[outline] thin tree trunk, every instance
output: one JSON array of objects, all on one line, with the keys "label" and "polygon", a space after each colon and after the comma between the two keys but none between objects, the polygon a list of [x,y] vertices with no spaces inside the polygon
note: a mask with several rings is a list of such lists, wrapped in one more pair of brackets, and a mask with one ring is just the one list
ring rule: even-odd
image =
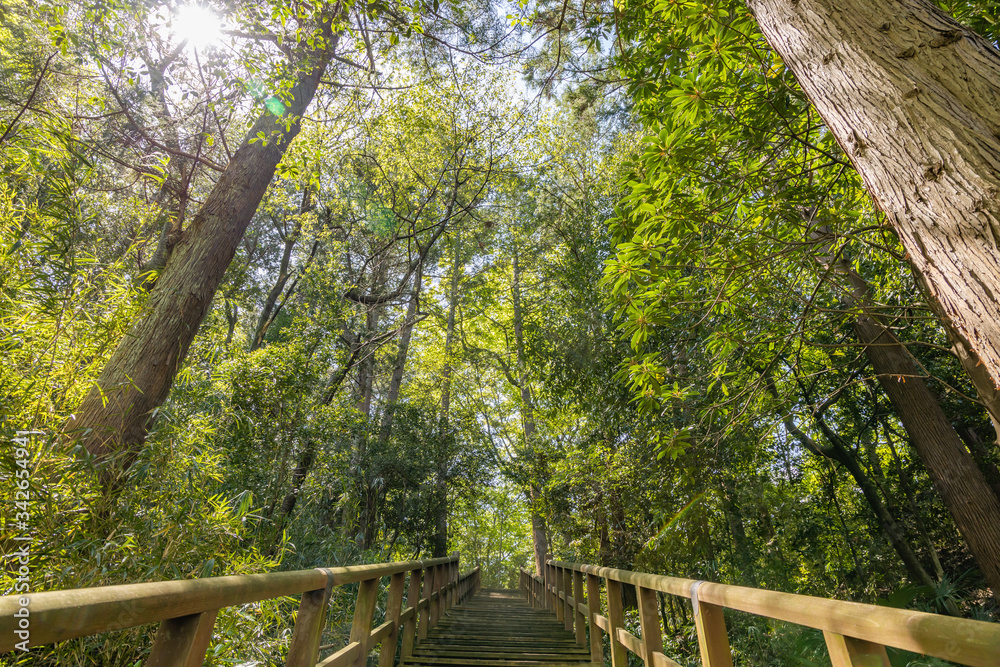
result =
[{"label": "thin tree trunk", "polygon": [[[82,442],[91,455],[103,459],[119,454],[113,469],[104,473],[109,483],[115,471],[129,468],[146,436],[153,415],[166,398],[201,323],[209,309],[218,286],[287,147],[301,129],[299,121],[313,97],[338,37],[326,34],[325,49],[312,55],[312,60],[290,92],[286,114],[293,120],[289,123],[266,112],[258,118],[171,254],[171,258],[152,291],[146,315],[136,322],[109,359],[96,384],[64,427],[67,435]],[[250,142],[260,133],[270,140]]]},{"label": "thin tree trunk", "polygon": [[[295,221],[292,231],[283,234],[284,245],[277,278],[266,298],[256,326],[250,348],[251,351],[258,349],[262,345],[264,336],[273,321],[275,307],[278,299],[281,295],[291,275],[290,266],[292,252],[301,234],[301,217]],[[299,214],[300,216],[309,211],[312,207],[309,187],[307,186],[303,191]]]},{"label": "thin tree trunk", "polygon": [[[844,466],[857,484],[873,513],[879,526],[899,556],[912,580],[921,585],[933,587],[935,583],[921,563],[905,538],[902,530],[882,501],[877,489],[846,447],[839,435],[828,426],[819,414],[814,416],[829,445],[825,447],[821,446],[795,424],[790,415],[785,414],[782,418],[786,429],[807,449],[815,454],[834,460]],[[772,382],[768,379],[768,389],[777,400],[777,391]]]},{"label": "thin tree trunk", "polygon": [[838,517],[842,532],[844,543],[847,545],[851,555],[855,573],[861,586],[867,587],[867,579],[862,568],[849,528],[844,517],[842,509],[837,496],[837,476],[831,467],[828,488],[830,498]]},{"label": "thin tree trunk", "polygon": [[[530,455],[534,454],[535,474],[540,475],[544,466],[542,455],[535,449],[536,427],[533,400],[527,375],[523,315],[521,299],[521,274],[518,251],[515,247],[512,258],[513,277],[511,291],[514,319],[513,323],[516,349],[518,380],[521,400],[522,423],[526,448]],[[537,574],[542,575],[546,555],[549,550],[546,524],[542,512],[543,494],[538,480],[533,480],[529,492],[530,516]]]},{"label": "thin tree trunk", "polygon": [[460,231],[456,229],[453,241],[453,264],[450,284],[449,301],[446,329],[445,348],[444,352],[445,356],[444,368],[442,374],[443,381],[441,399],[441,416],[446,424],[448,420],[450,412],[451,390],[453,370],[451,362],[451,356],[454,343],[454,336],[461,275],[463,270],[461,258],[461,242]]},{"label": "thin tree trunk", "polygon": [[[995,47],[942,12],[932,0],[747,0],[765,36],[789,68],[858,171],[871,195],[899,236],[916,271],[924,278],[930,294],[982,363],[994,387],[1000,386],[1000,307],[995,292],[1000,279],[1000,56]],[[1000,574],[988,566],[994,587]]]},{"label": "thin tree trunk", "polygon": [[882,424],[898,476],[900,481],[900,485],[911,511],[915,525],[929,553],[936,576],[939,581],[944,578],[944,571],[937,550],[923,521],[913,493],[910,477],[906,471],[893,441],[887,421],[883,415]]},{"label": "thin tree trunk", "polygon": [[232,342],[236,326],[238,322],[239,310],[239,305],[227,298],[224,299],[224,309],[228,327],[225,343],[225,347],[229,348]]},{"label": "thin tree trunk", "polygon": [[464,269],[461,254],[461,232],[456,228],[453,243],[453,262],[450,289],[444,354],[445,358],[441,399],[441,409],[439,443],[440,450],[437,457],[436,485],[437,505],[432,556],[437,557],[447,556],[448,513],[447,482],[448,444],[451,438],[450,427],[450,407],[453,376],[452,357],[455,335],[456,315],[459,301],[461,277]]},{"label": "thin tree trunk", "polygon": [[404,322],[400,330],[400,337],[393,372],[385,401],[379,435],[379,443],[382,447],[387,443],[391,434],[393,418],[393,412],[400,393],[410,343],[419,305],[419,297],[422,285],[422,273],[423,267],[421,262],[416,269],[413,280],[413,291],[407,309]]}]

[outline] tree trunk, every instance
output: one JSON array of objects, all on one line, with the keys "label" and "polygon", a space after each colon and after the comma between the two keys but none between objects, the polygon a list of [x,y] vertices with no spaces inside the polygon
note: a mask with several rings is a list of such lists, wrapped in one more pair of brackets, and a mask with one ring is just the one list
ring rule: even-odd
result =
[{"label": "tree trunk", "polygon": [[935,485],[995,595],[1000,597],[1000,503],[937,401],[918,372],[908,351],[889,331],[867,314],[862,314],[855,320],[854,327],[880,382],[915,449],[928,470]]},{"label": "tree trunk", "polygon": [[[882,501],[875,486],[848,450],[839,435],[826,424],[819,414],[813,416],[829,445],[823,448],[807,434],[797,427],[790,415],[784,415],[782,419],[787,430],[809,451],[837,462],[845,467],[857,484],[873,513],[879,526],[899,556],[912,580],[920,585],[933,587],[935,583],[921,563],[905,537],[900,527]],[[778,393],[772,382],[768,379],[768,389],[774,397],[778,399]]]},{"label": "tree trunk", "polygon": [[382,447],[387,443],[391,434],[394,407],[398,399],[404,374],[408,351],[419,305],[419,297],[422,285],[422,271],[423,267],[422,262],[417,267],[413,280],[413,291],[407,309],[404,322],[400,330],[400,337],[393,372],[385,401],[379,435],[379,443]]},{"label": "tree trunk", "polygon": [[534,556],[536,572],[539,576],[543,575],[545,560],[549,547],[547,535],[547,527],[542,514],[538,508],[541,504],[542,500],[541,492],[536,485],[532,485],[529,491],[530,515]]},{"label": "tree trunk", "polygon": [[[254,351],[262,345],[264,336],[276,316],[275,307],[291,275],[290,266],[292,252],[301,234],[301,218],[295,221],[292,231],[281,234],[284,245],[277,278],[266,298],[252,340],[250,350]],[[309,186],[307,186],[303,191],[302,199],[299,212],[300,217],[312,208]],[[280,228],[278,233],[283,233]]]},{"label": "tree trunk", "polygon": [[927,297],[927,302],[942,324],[952,345],[952,350],[975,387],[978,399],[987,411],[990,417],[994,430],[994,444],[1000,444],[1000,390],[992,381],[987,370],[971,347],[969,343],[948,317],[939,303],[929,296],[930,292],[924,280],[914,271],[917,282]]},{"label": "tree trunk", "polygon": [[[301,129],[299,121],[313,97],[337,38],[326,34],[326,49],[313,55],[313,63],[292,87],[286,115],[293,120],[289,123],[266,112],[258,118],[173,251],[171,259],[153,289],[145,316],[126,334],[101,373],[96,384],[64,427],[68,436],[80,440],[91,454],[101,459],[120,454],[113,468],[124,471],[135,459],[157,409],[166,398],[219,285],[287,147]],[[260,133],[270,138],[266,141],[250,142]]]},{"label": "tree trunk", "polygon": [[[536,428],[533,401],[527,376],[522,303],[521,302],[521,275],[518,252],[515,247],[512,258],[513,278],[511,288],[514,321],[513,322],[516,349],[518,380],[521,399],[522,422],[525,444],[528,452],[535,457],[536,475],[540,474],[544,463],[541,454],[536,452],[534,445]],[[537,480],[532,482],[529,494],[533,544],[537,573],[541,576],[549,546],[547,536],[547,528],[541,508],[543,495]]]},{"label": "tree trunk", "polygon": [[992,452],[980,438],[977,432],[972,428],[964,424],[956,425],[956,431],[963,441],[996,496],[1000,499],[1000,472],[992,456]]},{"label": "tree trunk", "polygon": [[453,250],[454,254],[449,299],[449,304],[446,328],[445,348],[444,352],[445,358],[441,399],[441,417],[446,424],[449,418],[453,369],[451,363],[451,356],[454,343],[454,335],[461,274],[463,270],[461,258],[461,244],[460,231],[456,229],[453,241]]},{"label": "tree trunk", "polygon": [[437,504],[432,556],[437,557],[447,556],[448,509],[447,482],[448,443],[451,437],[449,422],[453,370],[451,359],[454,342],[457,306],[459,301],[459,290],[463,268],[461,253],[461,232],[456,228],[453,243],[453,263],[450,290],[444,354],[445,358],[442,387],[439,444],[440,450],[437,458],[436,485]]},{"label": "tree trunk", "polygon": [[912,489],[911,478],[903,466],[902,461],[895,446],[887,419],[883,416],[881,420],[887,443],[891,453],[903,493],[911,512],[917,529],[932,561],[936,576],[940,581],[944,576],[944,571],[937,550],[924,523]]},{"label": "tree trunk", "polygon": [[994,387],[1000,386],[1000,305],[994,292],[1000,284],[1000,79],[1000,53],[984,39],[964,28],[927,0],[747,0],[762,31],[789,68],[863,178],[866,187],[899,236],[929,293],[982,362]]},{"label": "tree trunk", "polygon": [[848,299],[863,310],[852,324],[859,342],[864,345],[865,354],[918,454],[931,475],[932,480],[995,595],[1000,597],[1000,502],[926,383],[911,354],[877,317],[866,310],[869,302],[869,285],[859,274],[843,262],[841,269],[846,270],[853,289]]}]

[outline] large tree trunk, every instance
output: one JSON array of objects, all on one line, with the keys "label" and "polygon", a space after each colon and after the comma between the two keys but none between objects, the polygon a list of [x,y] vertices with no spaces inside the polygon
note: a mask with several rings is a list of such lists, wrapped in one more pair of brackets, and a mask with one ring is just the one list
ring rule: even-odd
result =
[{"label": "large tree trunk", "polygon": [[[300,130],[299,121],[313,97],[337,38],[327,33],[325,51],[314,54],[311,62],[292,89],[286,116],[294,120],[289,124],[267,112],[259,117],[172,252],[171,260],[153,288],[146,314],[126,334],[74,416],[67,421],[65,432],[83,443],[90,453],[102,459],[118,453],[115,469],[122,470],[131,464],[144,440],[156,409],[163,403],[223,277],[287,147]],[[261,132],[269,141],[252,141]]]},{"label": "large tree trunk", "polygon": [[995,292],[1000,284],[1000,74],[1000,53],[984,39],[962,27],[927,0],[746,0],[766,37],[791,71],[861,175],[865,185],[901,239],[917,272],[924,278],[930,294],[984,366],[994,387],[1000,386],[1000,307]]},{"label": "large tree trunk", "polygon": [[882,386],[918,454],[930,473],[932,480],[995,595],[1000,597],[1000,502],[943,411],[937,399],[926,385],[910,354],[892,333],[872,316],[863,312],[855,320],[853,327]]}]

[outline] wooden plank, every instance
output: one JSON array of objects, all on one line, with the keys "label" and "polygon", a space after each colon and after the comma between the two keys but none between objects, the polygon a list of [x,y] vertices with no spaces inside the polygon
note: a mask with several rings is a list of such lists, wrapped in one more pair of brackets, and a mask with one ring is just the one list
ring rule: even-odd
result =
[{"label": "wooden plank", "polygon": [[616,635],[619,642],[625,649],[642,658],[643,656],[643,645],[640,639],[623,628],[620,627],[616,629]]},{"label": "wooden plank", "polygon": [[[451,562],[453,557],[439,559],[317,569],[124,585],[35,593],[31,595],[31,647],[112,631],[264,600],[294,595],[323,588],[331,576],[335,585],[355,582],[376,576],[380,577],[438,562]],[[15,634],[19,595],[0,597],[0,653],[11,651],[19,640]]]},{"label": "wooden plank", "polygon": [[885,647],[882,645],[829,632],[824,632],[824,636],[833,667],[891,667]]},{"label": "wooden plank", "polygon": [[628,667],[626,649],[619,639],[617,630],[624,627],[624,613],[620,582],[610,579],[606,579],[606,597],[609,623],[608,632],[610,639],[612,667]]},{"label": "wooden plank", "polygon": [[400,572],[391,576],[387,595],[386,610],[387,619],[383,626],[388,624],[389,628],[385,636],[377,640],[373,638],[373,642],[377,641],[380,645],[379,662],[379,667],[392,667],[395,662],[395,657],[399,632],[400,619],[406,573]]},{"label": "wooden plank", "polygon": [[369,635],[368,646],[373,647],[381,643],[389,634],[393,626],[392,621],[386,621],[373,629]]},{"label": "wooden plank", "polygon": [[653,654],[653,663],[654,667],[684,667],[661,652]]},{"label": "wooden plank", "polygon": [[204,660],[205,654],[211,639],[217,611],[210,611],[162,621],[154,640],[149,658],[145,661],[145,667],[200,667]]},{"label": "wooden plank", "polygon": [[587,596],[587,602],[589,618],[589,632],[591,656],[592,662],[603,664],[603,644],[600,629],[608,630],[599,624],[598,619],[607,619],[600,615],[601,607],[600,584],[600,578],[591,574],[586,574]]},{"label": "wooden plank", "polygon": [[723,607],[705,602],[700,598],[700,589],[702,582],[695,582],[691,588],[691,598],[696,629],[698,634],[699,644],[703,667],[732,667],[732,658],[724,616]]},{"label": "wooden plank", "polygon": [[606,633],[610,633],[610,621],[608,617],[603,615],[595,615],[594,619],[595,623],[602,631]]},{"label": "wooden plank", "polygon": [[361,642],[351,642],[346,646],[333,654],[316,665],[316,667],[350,667],[357,664],[363,655]]},{"label": "wooden plank", "polygon": [[662,632],[660,621],[659,606],[659,600],[657,592],[649,588],[639,587],[637,591],[643,651],[641,655],[647,667],[653,667],[654,654],[663,651]]},{"label": "wooden plank", "polygon": [[[253,575],[233,576],[32,593],[30,597],[31,633],[29,647],[85,636],[213,611],[226,607],[315,590],[326,586],[327,576],[323,569]],[[14,633],[17,619],[13,614],[21,608],[18,595],[0,597],[0,653],[11,651],[19,640]]]}]

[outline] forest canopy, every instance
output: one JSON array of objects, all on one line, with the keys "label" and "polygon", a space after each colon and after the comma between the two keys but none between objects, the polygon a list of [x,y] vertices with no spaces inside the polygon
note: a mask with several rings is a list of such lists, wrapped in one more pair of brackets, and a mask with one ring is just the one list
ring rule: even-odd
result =
[{"label": "forest canopy", "polygon": [[[22,468],[31,472],[32,591],[461,555],[463,567],[479,566],[485,588],[516,588],[520,569],[536,570],[546,557],[997,621],[1000,557],[1000,9],[995,2],[776,0],[300,1],[0,0],[0,478],[10,507]],[[279,665],[287,652],[294,605],[279,599],[221,610],[206,665]],[[735,615],[729,632],[738,664],[816,664],[825,654],[819,633]],[[133,665],[148,651],[153,629],[139,628],[35,649],[23,664]],[[690,609],[670,601],[662,619],[672,655],[695,662],[698,650]],[[4,556],[17,549],[12,514],[0,539]],[[893,665],[947,664],[899,653]],[[16,589],[17,572],[4,567],[3,595]],[[346,591],[332,603],[349,609]]]}]

